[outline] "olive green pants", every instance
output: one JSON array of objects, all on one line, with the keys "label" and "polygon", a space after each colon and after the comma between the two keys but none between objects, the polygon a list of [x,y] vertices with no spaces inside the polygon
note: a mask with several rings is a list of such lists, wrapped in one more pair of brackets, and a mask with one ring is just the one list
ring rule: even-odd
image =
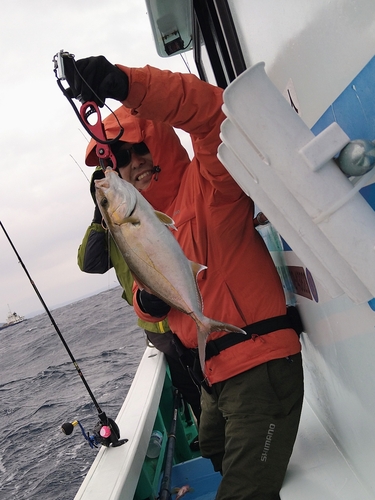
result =
[{"label": "olive green pants", "polygon": [[303,375],[301,353],[287,358],[273,360],[225,381],[213,385],[211,395],[202,389],[202,411],[199,432],[200,448],[203,456],[211,459],[215,469],[222,472],[222,480],[217,493],[216,500],[279,500],[279,494],[284,478],[297,433],[303,401]]}]

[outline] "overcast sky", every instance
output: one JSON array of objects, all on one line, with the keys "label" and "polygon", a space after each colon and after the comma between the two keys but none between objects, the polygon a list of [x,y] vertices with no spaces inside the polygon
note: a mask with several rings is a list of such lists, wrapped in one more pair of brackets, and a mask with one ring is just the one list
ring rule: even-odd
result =
[{"label": "overcast sky", "polygon": [[[53,70],[52,58],[61,48],[76,55],[76,59],[103,54],[113,63],[120,63],[130,66],[143,66],[147,64],[183,72],[188,71],[181,57],[162,58],[157,55],[144,0],[90,0],[66,0],[60,3],[48,0],[14,0],[1,12],[0,21],[1,54],[0,58],[1,120],[1,176],[0,219],[49,309],[117,285],[113,270],[103,276],[83,274],[77,266],[77,249],[93,216],[93,203],[89,193],[89,184],[85,176],[90,177],[93,170],[84,165],[84,154],[88,139],[70,105],[57,86]],[[43,309],[40,302],[8,241],[0,227],[0,324],[6,320],[9,308],[21,315],[30,316]],[[190,52],[187,59],[194,73],[195,69]]]}]

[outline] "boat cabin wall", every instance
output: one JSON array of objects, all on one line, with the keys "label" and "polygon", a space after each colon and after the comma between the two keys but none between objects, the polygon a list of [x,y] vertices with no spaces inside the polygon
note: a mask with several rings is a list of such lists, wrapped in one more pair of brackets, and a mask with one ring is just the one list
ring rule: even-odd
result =
[{"label": "boat cabin wall", "polygon": [[267,73],[280,92],[285,93],[288,88],[295,97],[305,123],[311,128],[324,112],[374,55],[375,38],[373,1],[369,0],[333,0],[329,2],[325,0],[308,1],[292,0],[277,3],[273,0],[227,0],[247,67],[262,61],[266,63]]},{"label": "boat cabin wall", "polygon": [[[374,0],[287,0],[283,2],[272,0],[206,0],[193,2],[197,24],[202,32],[195,32],[194,48],[198,71],[201,77],[224,88],[246,69],[263,61],[268,77],[313,133],[317,134],[336,121],[351,140],[358,139],[375,140],[375,51]],[[367,492],[369,498],[375,498],[375,476],[372,470],[375,436],[373,426],[375,382],[373,356],[375,349],[375,300],[357,304],[344,293],[331,297],[314,274],[309,271],[301,255],[297,256],[286,240],[281,238],[283,250],[270,246],[270,251],[278,265],[288,299],[296,302],[302,314],[306,330],[301,337],[305,370],[306,399],[324,427]],[[372,179],[360,192],[372,209],[375,209],[375,186]],[[248,193],[254,180],[249,176],[242,187]],[[319,457],[319,449],[305,451],[314,454],[324,462],[324,457]],[[349,498],[343,486],[340,498]],[[356,245],[349,232],[346,237]],[[321,494],[320,498],[338,498]],[[238,97],[246,101],[246,94]],[[326,475],[330,474],[327,463]]]},{"label": "boat cabin wall", "polygon": [[[223,1],[215,0],[206,4],[215,4],[219,12],[224,3],[228,5],[246,68],[264,60],[268,77],[312,131],[317,134],[333,122],[337,122],[351,140],[360,138],[375,140],[375,38],[373,0],[334,0],[330,2],[319,0],[315,2],[295,0],[276,2],[272,0],[233,0]],[[375,392],[375,370],[372,358],[375,351],[375,323],[374,300],[357,305],[344,292],[333,299],[306,266],[302,256],[298,257],[283,239],[284,253],[272,247],[271,252],[278,262],[286,292],[294,288],[295,300],[301,311],[306,329],[301,338],[305,370],[306,399],[328,433],[327,438],[332,439],[368,493],[368,498],[375,498],[375,478],[372,468],[375,439],[372,422],[375,409],[374,399],[370,396]],[[371,179],[361,193],[371,207],[375,209],[375,184]],[[202,60],[205,65],[209,55],[209,47],[204,46]],[[221,75],[217,68],[208,68],[206,75]],[[237,47],[230,46],[229,36],[226,40],[230,51],[238,52]],[[254,180],[249,175],[248,183],[249,193]],[[219,84],[218,80],[211,77],[207,80]],[[341,498],[348,498],[344,487]],[[356,245],[349,232],[346,237]],[[246,103],[247,96],[237,96]],[[309,450],[319,457],[319,450]],[[212,57],[211,62],[215,65],[216,58]],[[328,463],[326,473],[330,474]]]}]

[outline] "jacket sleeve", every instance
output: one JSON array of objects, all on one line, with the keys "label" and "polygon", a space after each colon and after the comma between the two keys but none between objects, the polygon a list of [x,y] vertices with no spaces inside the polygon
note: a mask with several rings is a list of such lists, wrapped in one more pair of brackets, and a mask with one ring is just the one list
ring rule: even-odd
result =
[{"label": "jacket sleeve", "polygon": [[163,322],[167,317],[167,315],[166,315],[162,317],[154,317],[149,314],[143,312],[139,306],[136,296],[137,295],[138,287],[136,283],[134,281],[133,286],[133,307],[136,314],[139,319],[144,323],[156,323]]},{"label": "jacket sleeve", "polygon": [[133,114],[142,118],[160,121],[181,129],[190,134],[197,163],[202,175],[212,183],[216,189],[226,193],[235,198],[241,194],[242,190],[232,178],[217,157],[217,150],[220,143],[220,126],[225,117],[222,111],[223,97],[223,90],[200,80],[196,75],[176,73],[147,66],[143,68],[129,68],[118,66],[129,76],[129,95],[123,104],[132,109]]},{"label": "jacket sleeve", "polygon": [[110,250],[108,252],[108,234],[100,224],[92,223],[87,229],[82,242],[78,250],[78,266],[83,272],[97,274],[103,274],[113,267],[115,271],[118,281],[123,289],[122,298],[127,301],[129,305],[132,305],[133,297],[132,293],[133,277],[126,263],[112,238],[109,239]]},{"label": "jacket sleeve", "polygon": [[92,223],[87,229],[81,244],[78,250],[78,265],[81,271],[88,273],[103,274],[109,270],[112,266],[109,256],[107,241],[107,234],[100,224]]}]

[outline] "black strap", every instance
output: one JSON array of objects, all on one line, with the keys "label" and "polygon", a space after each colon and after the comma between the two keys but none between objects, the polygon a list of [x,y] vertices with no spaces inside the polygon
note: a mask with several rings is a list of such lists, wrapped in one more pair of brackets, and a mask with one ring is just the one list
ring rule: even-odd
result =
[{"label": "black strap", "polygon": [[246,335],[235,332],[231,332],[220,338],[215,340],[210,340],[206,345],[206,361],[219,354],[223,350],[240,343],[251,339],[253,335],[261,336],[278,330],[291,328],[295,329],[298,335],[301,333],[300,328],[296,328],[296,323],[291,316],[299,315],[295,307],[292,306],[287,308],[287,314],[266,319],[246,326],[242,328],[248,334]]}]

